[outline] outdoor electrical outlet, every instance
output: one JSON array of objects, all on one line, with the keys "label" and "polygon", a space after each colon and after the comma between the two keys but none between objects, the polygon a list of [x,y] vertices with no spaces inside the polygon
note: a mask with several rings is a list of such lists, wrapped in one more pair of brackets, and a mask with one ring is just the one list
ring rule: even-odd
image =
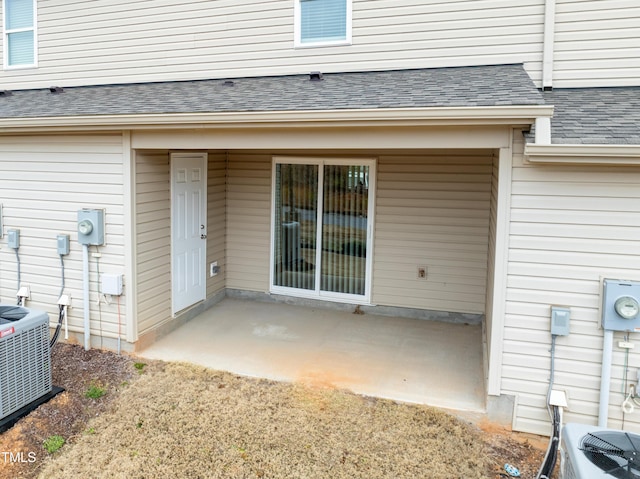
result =
[{"label": "outdoor electrical outlet", "polygon": [[420,279],[426,279],[427,277],[427,267],[425,266],[418,266],[417,269],[417,278]]},{"label": "outdoor electrical outlet", "polygon": [[214,277],[215,276],[219,273],[219,269],[217,261],[215,262],[210,263],[210,277]]}]

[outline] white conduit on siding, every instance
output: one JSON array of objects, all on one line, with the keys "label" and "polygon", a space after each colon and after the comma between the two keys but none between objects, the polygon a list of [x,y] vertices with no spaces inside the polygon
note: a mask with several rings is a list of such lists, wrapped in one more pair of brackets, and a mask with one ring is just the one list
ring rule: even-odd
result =
[{"label": "white conduit on siding", "polygon": [[601,379],[598,427],[607,427],[611,375],[612,357],[614,333],[612,330],[604,330],[603,347],[603,353]]},{"label": "white conduit on siding", "polygon": [[84,317],[84,346],[87,351],[90,349],[90,309],[89,286],[89,244],[83,244],[83,295]]}]

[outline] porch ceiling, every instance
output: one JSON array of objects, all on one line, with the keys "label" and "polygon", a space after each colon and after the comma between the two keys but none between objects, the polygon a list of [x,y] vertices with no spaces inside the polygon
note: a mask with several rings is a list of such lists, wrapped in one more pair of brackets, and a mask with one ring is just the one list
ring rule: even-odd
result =
[{"label": "porch ceiling", "polygon": [[482,365],[482,340],[481,327],[439,322],[346,313],[287,305],[256,302],[228,298],[138,354],[143,357],[166,360],[186,361],[243,375],[349,389],[357,393],[466,411],[483,411],[485,398]]}]

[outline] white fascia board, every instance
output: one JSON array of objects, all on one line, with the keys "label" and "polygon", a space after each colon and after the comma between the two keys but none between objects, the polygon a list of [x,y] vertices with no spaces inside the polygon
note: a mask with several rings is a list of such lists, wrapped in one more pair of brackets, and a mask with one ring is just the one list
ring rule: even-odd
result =
[{"label": "white fascia board", "polygon": [[326,126],[361,126],[389,124],[399,126],[448,125],[512,125],[525,126],[532,125],[537,117],[552,117],[553,107],[544,105],[512,106],[429,108],[374,109],[291,111],[245,112],[197,113],[76,116],[27,118],[0,118],[0,132],[50,130],[91,130],[129,128],[143,129],[169,126],[173,128],[192,128],[218,126],[241,127],[280,126],[295,127]]},{"label": "white fascia board", "polygon": [[537,164],[572,164],[595,165],[640,165],[640,145],[605,145],[571,144],[552,144],[548,145],[526,144],[524,153],[526,162]]}]

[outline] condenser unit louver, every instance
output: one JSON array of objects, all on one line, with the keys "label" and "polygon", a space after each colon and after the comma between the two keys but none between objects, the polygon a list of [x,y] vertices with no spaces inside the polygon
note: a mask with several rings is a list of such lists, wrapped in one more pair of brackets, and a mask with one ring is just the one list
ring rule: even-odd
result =
[{"label": "condenser unit louver", "polygon": [[561,462],[560,479],[640,479],[640,435],[635,434],[624,431],[580,424],[569,423],[563,427],[560,451]]},{"label": "condenser unit louver", "polygon": [[17,306],[0,304],[0,420],[1,420],[52,391],[52,380],[49,331],[49,318],[47,313],[43,311],[32,310]]}]

